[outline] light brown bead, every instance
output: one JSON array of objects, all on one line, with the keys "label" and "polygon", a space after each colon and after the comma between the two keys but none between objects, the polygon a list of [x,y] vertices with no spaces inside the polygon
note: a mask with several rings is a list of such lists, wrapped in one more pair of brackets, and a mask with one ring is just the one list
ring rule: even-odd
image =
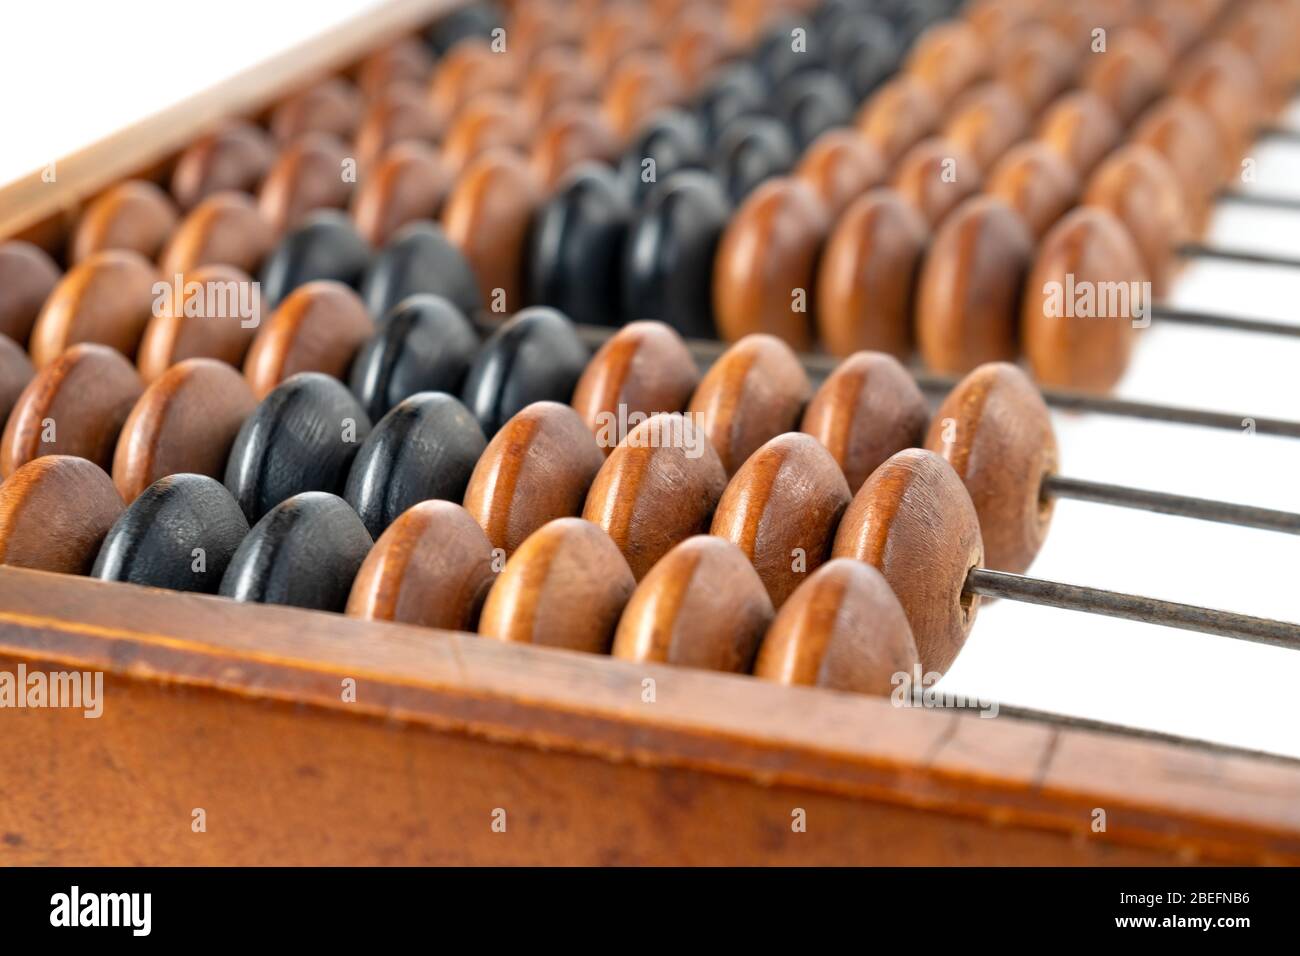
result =
[{"label": "light brown bead", "polygon": [[598,74],[604,77],[610,76],[618,65],[637,52],[653,50],[657,44],[657,34],[654,21],[641,4],[619,3],[609,5],[600,12],[595,22],[588,24],[582,49],[582,56]]},{"label": "light brown bead", "polygon": [[49,455],[27,463],[0,483],[0,564],[53,572],[84,575],[90,572],[104,538],[125,507],[107,474],[93,463],[82,458],[63,455]]},{"label": "light brown bead", "polygon": [[390,86],[401,85],[420,90],[426,85],[433,66],[433,59],[422,39],[415,36],[407,36],[366,56],[355,70],[357,85],[366,97],[374,97]]},{"label": "light brown bead", "polygon": [[1000,199],[1019,215],[1036,241],[1074,205],[1078,198],[1080,187],[1079,177],[1065,159],[1047,144],[1031,139],[1009,150],[989,175],[985,183],[985,193]]},{"label": "light brown bead", "polygon": [[918,210],[931,227],[937,226],[964,200],[978,192],[982,182],[982,172],[973,159],[952,141],[938,138],[931,138],[918,143],[900,160],[891,182],[892,187]]},{"label": "light brown bead", "polygon": [[200,266],[218,264],[227,265],[254,274],[274,243],[274,235],[270,224],[261,214],[254,200],[246,194],[237,192],[224,192],[209,196],[196,206],[176,228],[159,261],[159,268],[165,276],[188,272]]},{"label": "light brown bead", "polygon": [[614,542],[598,526],[578,518],[559,518],[538,529],[518,547],[494,582],[483,607],[478,633],[502,641],[543,645],[593,653],[608,653],[621,615],[637,584]]},{"label": "light brown bead", "polygon": [[973,624],[980,598],[964,590],[969,571],[983,564],[983,551],[978,518],[968,493],[949,464],[931,451],[912,449],[898,453],[878,468],[854,497],[839,527],[832,556],[854,558],[875,566],[885,577],[907,615],[921,662],[926,671],[944,672],[959,653]]},{"label": "light brown bead", "polygon": [[1118,120],[1109,106],[1095,92],[1079,90],[1059,98],[1043,115],[1037,129],[1037,138],[1052,148],[1082,177],[1086,177],[1105,156],[1118,144],[1122,131]]},{"label": "light brown bead", "polygon": [[1222,168],[1222,156],[1213,124],[1203,110],[1188,100],[1171,97],[1161,101],[1140,117],[1133,130],[1130,142],[1151,147],[1163,157],[1173,169],[1181,186],[1192,229],[1199,234],[1208,217]]},{"label": "light brown bead", "polygon": [[685,7],[667,26],[665,52],[685,90],[692,93],[700,90],[712,73],[736,52],[736,45],[714,11],[704,7]]},{"label": "light brown bead", "polygon": [[193,208],[210,195],[225,191],[253,191],[275,161],[276,150],[272,139],[260,128],[244,121],[232,121],[191,144],[178,158],[171,178],[171,193],[183,211]]},{"label": "light brown bead", "polygon": [[459,176],[469,163],[489,150],[502,148],[523,151],[527,146],[534,131],[532,119],[516,101],[503,95],[494,94],[477,97],[463,108],[447,131],[440,154],[443,165],[454,176]]},{"label": "light brown bead", "polygon": [[427,143],[434,143],[443,133],[447,122],[423,97],[409,87],[399,85],[387,88],[370,103],[358,129],[353,147],[358,169],[363,178],[389,147],[404,140],[415,140]]},{"label": "light brown bead", "polygon": [[844,209],[865,192],[883,181],[886,172],[884,161],[865,137],[852,129],[834,128],[820,135],[808,148],[794,172],[794,176],[813,188],[833,218],[838,217]]},{"label": "light brown bead", "polygon": [[910,374],[894,357],[880,353],[863,351],[853,354],[840,363],[814,395],[803,415],[801,430],[817,439],[828,451],[845,476],[850,493],[854,495],[874,470],[896,452],[922,445],[929,419],[929,412],[925,397]]},{"label": "light brown bead", "polygon": [[1105,51],[1088,55],[1085,59],[1082,87],[1100,96],[1109,106],[1122,125],[1128,125],[1161,94],[1167,82],[1171,65],[1167,54],[1156,41],[1141,30],[1124,30],[1109,42]]},{"label": "light brown bead", "polygon": [[72,263],[80,263],[98,252],[110,249],[122,249],[136,252],[149,260],[156,257],[178,223],[179,217],[175,204],[165,192],[152,182],[141,180],[126,180],[106,190],[87,206],[79,220],[71,242],[69,256]]},{"label": "light brown bead", "polygon": [[402,226],[414,221],[433,219],[441,208],[452,183],[452,176],[437,153],[423,142],[407,140],[393,144],[381,155],[357,190],[351,209],[351,215],[360,235],[375,248],[383,247]]},{"label": "light brown bead", "polygon": [[462,41],[446,54],[435,68],[428,92],[428,102],[432,110],[432,116],[447,125],[473,97],[486,93],[504,93],[514,90],[519,78],[519,64],[516,58],[505,52],[495,53],[488,42],[476,38]]},{"label": "light brown bead", "polygon": [[987,76],[992,71],[988,47],[972,25],[957,20],[939,22],[927,28],[917,39],[904,64],[904,69],[927,86],[941,102],[948,102],[956,95]]},{"label": "light brown bead", "polygon": [[1188,63],[1180,69],[1174,79],[1174,95],[1184,98],[1201,108],[1216,128],[1221,149],[1223,179],[1229,179],[1240,175],[1239,161],[1249,148],[1262,118],[1261,110],[1266,94],[1263,82],[1255,66],[1245,55],[1225,41],[1214,41],[1203,45]]},{"label": "light brown bead", "polygon": [[213,358],[236,367],[241,367],[261,320],[260,296],[254,297],[251,278],[244,272],[229,266],[212,265],[198,268],[183,276],[179,284],[170,276],[171,289],[162,297],[160,306],[145,328],[138,351],[137,364],[141,376],[146,383],[154,381],[173,365],[185,359],[199,357]]},{"label": "light brown bead", "polygon": [[363,110],[363,100],[358,89],[346,80],[339,77],[330,77],[279,102],[271,113],[268,126],[274,138],[282,144],[288,144],[304,134],[313,132],[329,134],[345,139],[352,136],[360,122]]},{"label": "light brown bead", "polygon": [[588,64],[564,47],[553,47],[542,52],[522,82],[519,95],[521,105],[537,124],[545,121],[562,105],[576,102],[586,104],[586,109],[591,109],[590,104],[596,100],[600,91],[599,79]]},{"label": "light brown bead", "polygon": [[653,114],[683,100],[687,93],[671,63],[662,54],[655,52],[634,52],[622,60],[611,75],[606,85],[601,106],[603,112],[613,128],[625,140],[630,139]]},{"label": "light brown bead", "polygon": [[482,606],[497,575],[493,560],[492,545],[471,515],[462,506],[442,499],[419,502],[400,515],[376,541],[356,576],[345,611],[349,616],[372,620],[385,620],[428,627],[473,632],[477,627]]},{"label": "light brown bead", "polygon": [[894,690],[896,673],[912,674],[919,662],[916,646],[904,611],[884,577],[869,563],[848,559],[838,559],[827,563],[807,578],[782,606],[763,639],[754,668],[755,676],[787,685],[817,686],[848,692],[888,696]]},{"label": "light brown bead", "polygon": [[961,153],[969,156],[979,170],[988,171],[1008,149],[1029,134],[1030,115],[1013,89],[1003,82],[987,82],[968,91],[957,101],[940,135],[956,146]]},{"label": "light brown bead", "polygon": [[751,670],[760,642],[773,616],[773,609],[763,583],[743,553],[727,540],[702,534],[683,541],[666,554],[637,587],[620,620],[613,647],[613,656],[636,662],[660,663],[745,674]]},{"label": "light brown bead", "polygon": [[35,375],[35,371],[25,351],[8,336],[0,335],[0,421],[6,420],[14,404],[23,390]]},{"label": "light brown bead", "polygon": [[1078,64],[1077,51],[1068,44],[1058,32],[1045,25],[1038,24],[1021,28],[1008,37],[995,58],[994,69],[996,78],[1011,87],[1019,97],[1031,117],[1036,116],[1050,103],[1070,87],[1076,75]]},{"label": "light brown bead", "polygon": [[348,163],[354,161],[343,143],[335,137],[321,133],[308,133],[286,146],[264,179],[258,194],[258,209],[275,234],[279,235],[299,225],[308,214],[320,209],[341,209],[347,206],[354,192],[355,176],[349,174]]},{"label": "light brown bead", "polygon": [[582,103],[570,103],[558,108],[543,125],[534,139],[530,156],[530,162],[543,188],[551,191],[574,166],[586,160],[609,162],[617,156],[620,145],[618,135],[603,114]]},{"label": "light brown bead", "polygon": [[1044,478],[1056,472],[1059,458],[1050,413],[1037,388],[1019,367],[1004,362],[982,365],[963,379],[946,398],[934,416],[925,447],[944,456],[967,487],[979,519],[987,568],[1023,574],[1031,565],[1046,537],[1053,510],[1053,500],[1040,492]]},{"label": "light brown bead", "polygon": [[941,106],[935,95],[917,78],[904,74],[882,85],[869,99],[856,118],[855,125],[888,164],[893,164],[914,145],[937,130],[941,116]]},{"label": "light brown bead", "polygon": [[0,332],[22,346],[26,345],[42,307],[58,285],[62,276],[61,270],[47,254],[37,246],[24,241],[11,240],[0,242]]}]

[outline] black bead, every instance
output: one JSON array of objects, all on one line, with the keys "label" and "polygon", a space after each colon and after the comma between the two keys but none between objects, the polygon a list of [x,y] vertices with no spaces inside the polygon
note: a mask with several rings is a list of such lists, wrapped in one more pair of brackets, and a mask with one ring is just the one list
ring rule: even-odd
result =
[{"label": "black bead", "polygon": [[250,522],[255,522],[285,499],[304,491],[341,492],[353,458],[371,430],[371,421],[350,391],[339,381],[321,373],[298,373],[280,384],[264,398],[240,429],[230,452],[224,481]]},{"label": "black bead", "polygon": [[822,133],[832,128],[848,124],[852,118],[854,105],[852,97],[842,81],[828,71],[819,69],[800,73],[789,78],[777,91],[775,100],[776,114],[786,125],[800,150],[804,149]]},{"label": "black bead", "polygon": [[449,241],[440,227],[431,222],[416,222],[403,227],[374,259],[366,273],[361,290],[361,296],[372,316],[382,316],[407,297],[419,293],[442,295],[467,316],[473,316],[481,307],[480,292],[471,267],[459,249]]},{"label": "black bead", "polygon": [[703,125],[694,115],[678,110],[667,110],[658,114],[641,130],[625,153],[618,171],[626,193],[636,205],[642,203],[658,182],[662,182],[679,170],[705,166],[707,147]]},{"label": "black bead", "polygon": [[624,319],[656,319],[669,323],[685,337],[716,338],[712,307],[712,270],[715,250],[731,213],[731,203],[713,175],[699,171],[681,171],[658,184],[639,213],[630,232],[623,265]]},{"label": "black bead", "polygon": [[528,405],[545,400],[568,403],[589,357],[589,351],[578,337],[572,323],[561,312],[545,307],[533,307],[522,311],[503,324],[484,342],[470,370],[462,394],[465,404],[475,416],[489,439],[511,417]]},{"label": "black bead", "polygon": [[216,593],[230,560],[250,527],[241,508],[223,485],[211,477],[195,474],[176,474],[159,479],[142,492],[119,517],[105,537],[92,571],[92,577],[176,590]]},{"label": "black bead", "polygon": [[282,238],[265,261],[260,275],[261,291],[265,305],[272,310],[296,288],[311,281],[325,279],[338,281],[355,288],[359,284],[370,261],[371,248],[356,230],[347,216],[335,210],[322,210],[313,214]]},{"label": "black bead", "polygon": [[779,85],[799,72],[824,67],[825,60],[824,40],[813,19],[802,17],[793,17],[783,19],[764,32],[753,54],[754,61],[774,85]]},{"label": "black bead", "polygon": [[373,542],[360,519],[347,503],[335,495],[319,492],[306,492],[289,498],[267,513],[248,533],[231,560],[220,586],[220,594],[239,600],[341,612],[345,607],[353,581]]},{"label": "black bead", "polygon": [[796,145],[791,135],[780,121],[765,117],[742,117],[733,121],[723,132],[715,151],[713,170],[733,204],[739,204],[747,194],[768,178],[789,172],[794,166],[797,156]]},{"label": "black bead", "polygon": [[763,74],[752,64],[741,62],[727,68],[705,88],[695,102],[694,109],[702,123],[709,142],[716,142],[726,127],[734,120],[742,116],[763,115],[770,88]]},{"label": "black bead", "polygon": [[439,391],[458,394],[479,344],[479,338],[469,320],[446,299],[436,295],[418,294],[402,301],[379,321],[377,331],[363,346],[354,360],[350,375],[350,387],[372,421],[376,421],[403,399],[418,392]]},{"label": "black bead", "polygon": [[435,54],[444,55],[458,43],[469,38],[490,38],[493,30],[500,26],[504,19],[497,4],[482,0],[441,17],[425,30],[425,42]]},{"label": "black bead", "polygon": [[842,18],[829,38],[828,66],[846,85],[855,102],[861,102],[898,69],[902,53],[891,26],[880,17],[868,14],[856,14]]}]

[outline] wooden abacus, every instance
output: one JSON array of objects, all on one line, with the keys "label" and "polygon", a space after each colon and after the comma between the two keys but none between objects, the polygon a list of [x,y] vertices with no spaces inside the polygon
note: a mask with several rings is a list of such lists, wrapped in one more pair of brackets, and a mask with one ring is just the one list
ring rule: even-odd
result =
[{"label": "wooden abacus", "polygon": [[[489,8],[443,0],[403,0],[62,162],[56,185],[28,179],[1,190],[0,341],[0,671],[104,671],[105,714],[6,711],[0,833],[2,863],[1300,863],[1300,766],[1273,756],[1043,713],[894,706],[894,675],[944,670],[960,650],[983,595],[1032,600],[1300,648],[1300,625],[1022,578],[1048,529],[1051,496],[1063,494],[1296,533],[1298,516],[1057,477],[1048,405],[1230,428],[1241,416],[1132,403],[1051,386],[1105,390],[1118,376],[1134,339],[1129,315],[1077,343],[1020,289],[1075,270],[1103,281],[1165,276],[1176,253],[1253,258],[1189,242],[1227,170],[1300,74],[1300,8],[1285,0],[1175,4],[1008,2],[797,2],[512,4],[497,51]],[[257,325],[209,308],[202,286],[243,287],[255,273],[271,312]],[[1097,22],[1116,29],[1118,54],[1076,80],[1069,45]],[[794,61],[781,15],[828,45],[819,70]],[[1154,316],[1276,333],[1274,324],[1154,309]],[[808,313],[788,308],[792,290],[812,291],[818,337],[842,362],[814,353]],[[951,156],[990,175],[949,185],[937,170]],[[1019,316],[1040,388],[1014,365]],[[918,345],[934,372],[905,368],[916,300]],[[641,416],[626,434],[601,435],[622,409]],[[154,282],[176,274],[198,283],[158,297]],[[1260,419],[1261,430],[1300,437],[1300,423]],[[1201,50],[1172,87],[1172,60]],[[1106,158],[1133,121],[1135,145]],[[189,840],[195,807],[212,823]],[[933,421],[924,395],[948,395]]]}]

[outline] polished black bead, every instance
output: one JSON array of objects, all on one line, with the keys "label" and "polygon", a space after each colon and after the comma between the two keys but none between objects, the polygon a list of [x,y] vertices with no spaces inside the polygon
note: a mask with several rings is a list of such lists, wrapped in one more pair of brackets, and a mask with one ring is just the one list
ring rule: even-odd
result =
[{"label": "polished black bead", "polygon": [[715,142],[730,123],[739,117],[764,114],[770,87],[762,73],[753,64],[741,62],[725,69],[707,85],[694,104],[694,111],[703,124],[705,135],[710,143]]},{"label": "polished black bead", "polygon": [[841,80],[828,71],[819,69],[799,73],[789,78],[778,88],[775,98],[775,111],[792,135],[799,150],[803,150],[822,133],[832,128],[848,124],[852,119],[854,104],[851,95]]},{"label": "polished black bead", "polygon": [[177,474],[161,478],[144,490],[121,514],[104,539],[91,574],[96,578],[177,590],[216,593],[226,568],[249,528],[246,517],[227,489],[212,477],[195,474]]},{"label": "polished black bead", "polygon": [[267,513],[248,533],[233,556],[221,582],[220,594],[239,600],[340,612],[345,608],[354,578],[373,542],[360,518],[346,502],[334,495],[321,492],[306,492],[289,498]]},{"label": "polished black bead", "polygon": [[311,281],[325,279],[338,281],[355,288],[359,284],[370,261],[371,251],[369,246],[356,230],[347,216],[335,210],[321,210],[311,215],[282,238],[265,261],[260,276],[263,304],[272,310],[296,288]]},{"label": "polished black bead", "polygon": [[828,66],[845,84],[854,102],[862,102],[883,82],[898,70],[902,53],[893,30],[884,19],[870,14],[855,14],[841,19],[829,37]]},{"label": "polished black bead", "polygon": [[303,491],[341,492],[354,456],[370,432],[371,421],[347,387],[336,379],[320,373],[299,373],[282,382],[262,400],[240,429],[227,462],[225,483],[251,523],[256,521],[282,501]]},{"label": "polished black bead", "polygon": [[797,147],[791,135],[780,121],[771,118],[746,116],[736,119],[724,130],[714,153],[713,171],[733,204],[739,204],[749,192],[770,177],[786,173],[792,169],[797,159]]},{"label": "polished black bead", "polygon": [[432,222],[416,222],[403,227],[375,257],[365,275],[360,294],[372,316],[380,317],[412,294],[425,293],[443,296],[465,315],[472,316],[481,308],[480,292],[471,266],[456,246],[448,240],[441,228]]},{"label": "polished black bead", "polygon": [[623,267],[624,319],[657,319],[671,324],[685,337],[716,338],[712,309],[712,270],[715,251],[731,212],[731,203],[713,175],[701,171],[689,170],[677,173],[658,184],[635,219],[627,242]]},{"label": "polished black bead", "polygon": [[823,67],[825,63],[824,40],[812,17],[790,17],[782,19],[764,32],[753,54],[753,59],[773,85],[778,85],[801,71]]},{"label": "polished black bead", "polygon": [[425,42],[435,54],[444,55],[462,40],[470,38],[490,38],[493,30],[501,26],[504,20],[501,10],[495,3],[482,0],[442,16],[425,30]]},{"label": "polished black bead", "polygon": [[363,346],[354,360],[350,375],[350,387],[372,421],[376,421],[403,399],[418,392],[439,390],[458,395],[480,340],[469,320],[444,297],[418,293],[402,301],[379,321],[376,332]]},{"label": "polished black bead", "polygon": [[642,203],[658,182],[662,182],[679,170],[703,167],[706,163],[707,145],[703,125],[695,115],[678,110],[666,110],[654,117],[638,134],[623,156],[619,171],[627,195],[637,204]]},{"label": "polished black bead", "polygon": [[533,307],[520,312],[499,327],[483,344],[470,370],[462,394],[465,404],[475,416],[489,439],[511,417],[528,405],[538,401],[568,402],[589,357],[589,351],[578,337],[572,323],[557,310],[545,307]]}]

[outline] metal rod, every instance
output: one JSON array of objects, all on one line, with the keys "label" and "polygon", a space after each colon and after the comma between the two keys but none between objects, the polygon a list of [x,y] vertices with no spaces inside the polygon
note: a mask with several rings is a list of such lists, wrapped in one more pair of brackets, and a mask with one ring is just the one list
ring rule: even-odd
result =
[{"label": "metal rod", "polygon": [[1300,514],[1270,509],[1071,478],[1058,475],[1048,475],[1041,484],[1044,495],[1068,498],[1177,516],[1293,534],[1300,534]]},{"label": "metal rod", "polygon": [[1292,623],[1099,589],[1071,585],[976,567],[969,574],[964,588],[969,593],[1003,598],[1033,604],[1096,614],[1157,625],[1175,627],[1208,634],[1291,649],[1300,649],[1300,625]]},{"label": "metal rod", "polygon": [[1151,319],[1205,327],[1218,328],[1241,332],[1247,332],[1278,335],[1290,337],[1300,337],[1300,324],[1273,320],[1255,319],[1202,311],[1177,309],[1169,306],[1157,305],[1150,308]]},{"label": "metal rod", "polygon": [[1219,201],[1255,207],[1292,211],[1300,211],[1300,196],[1277,195],[1255,190],[1226,190],[1220,192],[1216,197]]},{"label": "metal rod", "polygon": [[1175,248],[1176,254],[1184,258],[1192,258],[1293,269],[1300,268],[1300,259],[1291,257],[1250,250],[1229,249],[1197,243],[1186,243]]}]

